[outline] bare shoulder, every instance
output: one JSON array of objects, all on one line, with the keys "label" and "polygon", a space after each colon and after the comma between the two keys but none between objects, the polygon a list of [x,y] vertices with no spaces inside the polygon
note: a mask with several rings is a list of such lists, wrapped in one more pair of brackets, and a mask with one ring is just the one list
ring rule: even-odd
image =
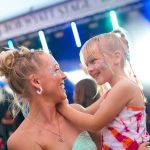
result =
[{"label": "bare shoulder", "polygon": [[136,83],[133,82],[133,81],[126,79],[128,80],[120,80],[115,86],[120,88],[123,89],[121,88],[125,89],[128,89],[129,87],[129,89],[137,87]]},{"label": "bare shoulder", "polygon": [[8,150],[26,150],[28,149],[33,150],[37,149],[35,150],[41,150],[40,146],[35,143],[33,139],[32,141],[31,135],[26,134],[25,132],[19,129],[19,130],[17,129],[9,138],[7,142]]},{"label": "bare shoulder", "polygon": [[140,90],[137,84],[132,81],[128,80],[123,80],[119,81],[116,85],[115,84],[113,89],[121,92],[122,91],[127,92],[126,95],[128,92],[128,95],[131,94],[136,91],[136,90],[140,92]]},{"label": "bare shoulder", "polygon": [[114,95],[115,99],[121,99],[127,102],[126,103],[128,106],[128,104],[131,105],[129,104],[134,105],[144,105],[143,101],[144,103],[142,92],[138,85],[132,81],[128,80],[122,80],[120,81],[115,85],[114,86],[110,92],[110,96],[113,97]]},{"label": "bare shoulder", "polygon": [[[14,150],[18,148],[18,150],[20,146],[23,145],[22,143],[24,139],[25,138],[21,138],[25,136],[21,136],[23,135],[21,134],[16,131],[16,132],[13,133],[9,138],[7,142],[8,148],[8,149],[13,150],[14,148]],[[21,140],[20,141],[20,139],[21,139]],[[19,141],[19,142],[18,143],[18,141]]]},{"label": "bare shoulder", "polygon": [[127,80],[121,80],[119,81],[112,87],[110,91],[107,95],[105,99],[109,99],[110,101],[115,103],[121,102],[124,104],[122,105],[127,105],[129,101],[133,98],[133,94],[135,91],[135,87],[134,83],[133,85],[131,81]]}]

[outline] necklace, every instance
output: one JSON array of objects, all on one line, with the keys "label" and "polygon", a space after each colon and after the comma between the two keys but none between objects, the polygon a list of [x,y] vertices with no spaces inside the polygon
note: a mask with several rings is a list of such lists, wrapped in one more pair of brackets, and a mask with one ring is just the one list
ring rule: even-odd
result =
[{"label": "necklace", "polygon": [[57,118],[57,114],[56,116],[58,125],[58,133],[55,132],[49,129],[44,128],[40,125],[34,122],[28,117],[27,118],[31,123],[45,130],[58,137],[59,138],[59,142],[63,143],[64,142],[64,138],[62,136],[60,132],[60,128],[59,119]]}]

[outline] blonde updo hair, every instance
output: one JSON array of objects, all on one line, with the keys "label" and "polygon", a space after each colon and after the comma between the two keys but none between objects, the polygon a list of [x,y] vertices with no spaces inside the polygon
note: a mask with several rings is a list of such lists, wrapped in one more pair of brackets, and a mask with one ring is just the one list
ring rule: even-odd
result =
[{"label": "blonde updo hair", "polygon": [[14,49],[7,49],[6,51],[2,51],[0,54],[0,74],[1,76],[5,76],[7,80],[9,85],[11,88],[15,93],[24,97],[26,97],[30,96],[30,89],[28,85],[27,78],[30,74],[37,72],[42,64],[40,60],[39,56],[42,52],[43,51],[38,51],[32,52],[28,49],[26,47],[22,47],[18,50]]},{"label": "blonde updo hair", "polygon": [[0,74],[1,76],[5,76],[7,80],[9,85],[13,91],[17,94],[24,96],[22,97],[27,97],[28,94],[30,97],[30,93],[27,81],[28,74],[29,75],[36,72],[40,69],[41,63],[39,56],[42,52],[43,51],[38,51],[32,52],[28,49],[25,47],[21,47],[20,50],[12,49],[7,49],[6,51],[2,51],[0,54]]},{"label": "blonde updo hair", "polygon": [[[5,76],[6,80],[8,83],[8,84],[13,91],[14,93],[14,98],[16,104],[20,98],[20,97],[24,98],[28,98],[31,97],[31,89],[28,83],[28,76],[37,72],[40,71],[40,67],[42,64],[42,63],[39,56],[44,52],[40,50],[32,52],[33,51],[31,51],[25,47],[21,47],[17,50],[18,49],[6,49],[0,53],[0,76]],[[17,102],[16,100],[17,98]]]}]

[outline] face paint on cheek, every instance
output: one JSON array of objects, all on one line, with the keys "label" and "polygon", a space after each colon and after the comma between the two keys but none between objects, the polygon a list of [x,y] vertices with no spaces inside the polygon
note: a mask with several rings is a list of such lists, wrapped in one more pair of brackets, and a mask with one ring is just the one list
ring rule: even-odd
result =
[{"label": "face paint on cheek", "polygon": [[51,74],[53,74],[54,73],[52,69],[50,68],[48,68],[48,72]]},{"label": "face paint on cheek", "polygon": [[[56,76],[56,72],[50,67],[49,66],[48,71],[51,75]],[[58,63],[54,60],[51,60],[50,62],[50,66],[53,66],[57,64]]]},{"label": "face paint on cheek", "polygon": [[100,60],[97,65],[97,68],[99,65],[100,69],[104,71],[108,69],[108,64],[104,61],[106,60]]},{"label": "face paint on cheek", "polygon": [[105,62],[103,62],[102,65],[102,70],[104,71],[108,69],[108,64]]}]

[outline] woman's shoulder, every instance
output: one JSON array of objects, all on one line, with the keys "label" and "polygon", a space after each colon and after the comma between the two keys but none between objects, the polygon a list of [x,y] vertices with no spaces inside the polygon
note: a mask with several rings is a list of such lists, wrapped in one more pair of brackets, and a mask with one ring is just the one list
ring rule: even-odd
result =
[{"label": "woman's shoulder", "polygon": [[8,147],[10,150],[13,149],[19,149],[20,146],[20,149],[23,145],[24,146],[27,142],[28,137],[26,136],[25,132],[19,129],[18,129],[13,133],[12,133],[7,142]]},{"label": "woman's shoulder", "polygon": [[18,129],[13,133],[12,133],[7,142],[8,149],[11,150],[21,150],[19,149],[24,150],[28,149],[32,150],[32,148],[35,149],[40,150],[39,147],[35,141],[33,137],[33,135],[29,134],[27,134],[29,133],[25,131],[27,130],[22,130],[22,128],[18,127]]}]

